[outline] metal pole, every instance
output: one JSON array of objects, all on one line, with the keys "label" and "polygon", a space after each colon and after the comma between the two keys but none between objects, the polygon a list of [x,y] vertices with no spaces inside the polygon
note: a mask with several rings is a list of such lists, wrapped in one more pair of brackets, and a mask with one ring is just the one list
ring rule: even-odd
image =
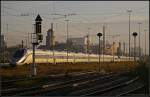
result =
[{"label": "metal pole", "polygon": [[[36,64],[35,64],[35,45],[37,45],[35,44],[36,41],[35,40],[37,38],[35,37],[36,36],[35,33],[36,33],[36,27],[34,23],[33,43],[32,44],[33,44],[33,55],[32,55],[32,58],[33,58],[33,67],[32,67],[33,69],[32,70],[34,71],[32,72],[32,76],[36,76]],[[35,36],[34,35],[35,35]]]},{"label": "metal pole", "polygon": [[5,35],[2,37],[4,37],[4,41],[3,48],[3,65],[5,62]]},{"label": "metal pole", "polygon": [[22,39],[22,49],[24,46],[24,41]]},{"label": "metal pole", "polygon": [[27,39],[28,37],[27,41],[28,39],[28,44],[27,48],[30,48],[29,44],[30,46],[30,42],[29,33],[28,31],[28,35]]},{"label": "metal pole", "polygon": [[140,27],[141,23],[137,23],[139,24],[139,58],[141,57],[141,53],[140,40]]},{"label": "metal pole", "polygon": [[125,52],[126,60],[127,62],[127,47],[128,49],[127,44],[126,42],[126,49],[125,47],[126,51],[125,49],[126,54]]},{"label": "metal pole", "polygon": [[113,43],[113,63],[114,61],[114,41]]},{"label": "metal pole", "polygon": [[100,46],[100,35],[99,38],[99,73],[100,71],[100,49],[101,51]]},{"label": "metal pole", "polygon": [[53,55],[53,61],[55,65],[55,58],[54,53],[55,55],[54,50],[54,43],[55,45],[54,41],[55,43],[54,38],[54,34],[53,27],[53,23],[51,23],[52,35],[52,43]]},{"label": "metal pole", "polygon": [[134,35],[134,61],[136,61],[136,37]]},{"label": "metal pole", "polygon": [[1,62],[2,54],[2,48],[1,43],[2,39],[1,32],[0,30],[0,60]]},{"label": "metal pole", "polygon": [[123,42],[123,52],[124,54],[122,55],[125,55],[125,42]]},{"label": "metal pole", "polygon": [[130,59],[130,12],[132,11],[129,11],[129,61]]},{"label": "metal pole", "polygon": [[1,36],[2,38],[1,33],[0,31],[0,60],[1,62],[2,54],[2,50],[1,43],[2,40]]},{"label": "metal pole", "polygon": [[105,49],[105,24],[103,27],[103,61],[104,63],[104,59]]},{"label": "metal pole", "polygon": [[35,57],[35,44],[33,42],[33,76],[36,76],[36,70]]},{"label": "metal pole", "polygon": [[136,32],[132,32],[134,33],[132,34],[134,38],[134,61],[136,61],[136,39],[137,33]]},{"label": "metal pole", "polygon": [[27,37],[25,37],[25,39],[26,45],[25,43],[26,46],[25,47],[27,48]]},{"label": "metal pole", "polygon": [[67,63],[68,61],[68,21],[70,20],[66,20],[67,22],[67,42],[66,40],[67,44]]},{"label": "metal pole", "polygon": [[[55,52],[54,52],[54,43],[53,43],[53,60],[55,65],[55,56],[54,55],[55,55]],[[54,36],[53,36],[54,39]],[[53,42],[54,42],[54,41]]]},{"label": "metal pole", "polygon": [[132,10],[127,10],[127,11],[129,14],[129,61],[130,59],[130,17]]},{"label": "metal pole", "polygon": [[89,33],[87,36],[87,49],[88,59],[88,63],[89,61]]},{"label": "metal pole", "polygon": [[145,34],[145,58],[146,56],[146,32],[147,30],[146,29],[144,30]]}]

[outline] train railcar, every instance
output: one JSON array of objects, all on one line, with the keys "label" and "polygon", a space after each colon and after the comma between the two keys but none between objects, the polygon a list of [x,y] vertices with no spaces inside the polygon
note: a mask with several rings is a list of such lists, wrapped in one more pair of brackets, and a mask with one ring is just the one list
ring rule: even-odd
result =
[{"label": "train railcar", "polygon": [[[67,62],[67,56],[66,52],[53,51],[55,52],[48,50],[42,50],[36,49],[35,52],[35,62],[38,63],[56,63]],[[14,54],[11,59],[10,64],[15,65],[31,64],[32,62],[32,50],[30,49],[21,49],[17,50]],[[95,54],[91,54],[77,53],[70,52],[69,54],[68,52],[68,62],[98,62],[99,60],[99,55]],[[104,55],[100,55],[101,59],[101,61],[105,62],[116,61],[129,61],[129,58],[124,56],[120,56],[120,59],[118,56]],[[131,56],[130,61],[133,61],[133,59]]]}]

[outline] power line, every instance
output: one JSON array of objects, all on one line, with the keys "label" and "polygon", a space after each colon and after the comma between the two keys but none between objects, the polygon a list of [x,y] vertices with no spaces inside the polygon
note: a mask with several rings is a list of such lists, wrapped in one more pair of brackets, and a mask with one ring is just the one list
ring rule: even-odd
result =
[{"label": "power line", "polygon": [[19,11],[13,8],[7,7],[3,5],[3,8],[12,10],[17,12]]}]

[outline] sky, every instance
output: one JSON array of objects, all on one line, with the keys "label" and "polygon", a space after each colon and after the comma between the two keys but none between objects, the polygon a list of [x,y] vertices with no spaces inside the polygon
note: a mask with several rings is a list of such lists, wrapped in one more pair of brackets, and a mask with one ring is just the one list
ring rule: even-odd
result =
[{"label": "sky", "polygon": [[[21,44],[21,40],[26,40],[27,38],[28,33],[32,33],[34,32],[33,25],[35,23],[35,19],[38,13],[42,17],[43,21],[42,22],[42,33],[44,37],[44,41],[40,44],[45,44],[45,39],[47,32],[47,31],[50,27],[50,25],[53,21],[54,25],[54,29],[55,33],[56,41],[60,42],[64,42],[66,39],[66,23],[65,19],[63,15],[68,14],[75,14],[66,18],[69,19],[69,37],[83,37],[89,33],[91,40],[92,44],[98,43],[98,37],[95,35],[99,32],[102,32],[102,26],[106,24],[106,36],[113,35],[120,35],[120,37],[114,37],[114,39],[111,37],[106,37],[106,41],[107,39],[111,44],[113,40],[117,42],[125,42],[128,46],[129,26],[128,28],[129,15],[126,10],[132,10],[131,17],[131,34],[132,36],[132,32],[139,32],[139,27],[138,23],[141,22],[141,44],[142,49],[145,49],[145,39],[146,39],[147,48],[146,49],[148,54],[149,46],[149,2],[147,1],[1,1],[1,31],[5,36],[5,42],[6,40],[8,46],[12,46],[17,44]],[[131,35],[131,46],[133,46],[133,38]],[[53,15],[55,14],[62,14],[60,15]],[[145,32],[144,29],[148,30]],[[146,38],[145,38],[145,34],[146,32]],[[57,18],[58,19],[53,19],[53,18]],[[137,39],[138,41],[138,36]]]}]

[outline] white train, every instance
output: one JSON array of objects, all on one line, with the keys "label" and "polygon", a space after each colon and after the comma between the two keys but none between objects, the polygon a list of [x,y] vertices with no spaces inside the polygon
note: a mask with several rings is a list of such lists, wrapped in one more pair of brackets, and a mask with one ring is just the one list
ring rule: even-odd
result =
[{"label": "white train", "polygon": [[[48,50],[42,50],[36,49],[35,52],[35,62],[38,63],[58,63],[67,62],[67,56],[66,52],[62,52],[54,51],[55,52]],[[32,49],[20,49],[16,51],[10,61],[10,64],[15,65],[31,64],[32,62]],[[99,55],[95,54],[90,54],[90,55],[82,53],[70,53],[72,52],[68,53],[68,62],[75,62],[73,63],[78,62],[99,62]],[[109,62],[114,60],[115,61],[129,61],[129,57],[121,56],[120,57],[119,59],[118,56],[114,56],[114,59],[113,56],[109,55],[104,55],[104,59],[102,54],[101,56],[101,61]],[[132,61],[135,59],[132,57],[131,56],[130,61]]]}]

